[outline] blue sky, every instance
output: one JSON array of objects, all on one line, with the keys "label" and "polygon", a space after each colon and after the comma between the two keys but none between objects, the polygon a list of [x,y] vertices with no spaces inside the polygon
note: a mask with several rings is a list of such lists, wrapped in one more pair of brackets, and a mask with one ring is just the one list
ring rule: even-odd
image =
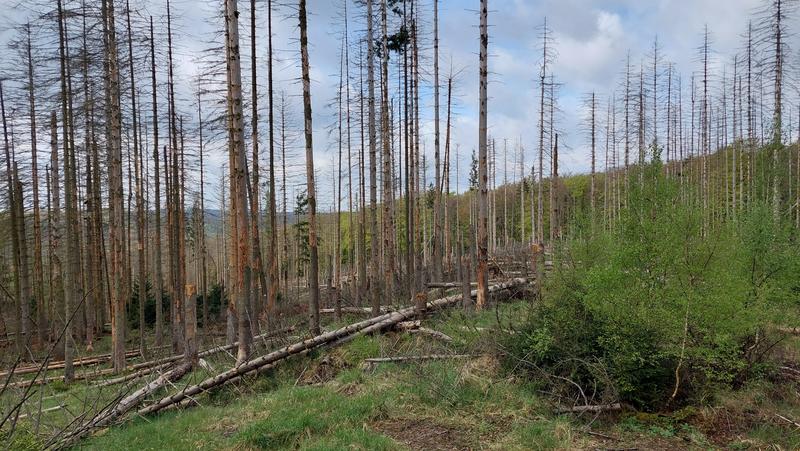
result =
[{"label": "blue sky", "polygon": [[[511,144],[521,139],[528,167],[536,155],[538,100],[535,80],[539,70],[538,27],[546,16],[554,35],[558,56],[552,70],[562,86],[560,98],[561,113],[558,124],[563,133],[560,163],[563,173],[588,171],[587,139],[582,127],[582,97],[595,90],[602,106],[620,81],[626,55],[630,52],[633,65],[648,57],[654,36],[658,35],[665,61],[672,61],[685,80],[700,67],[696,57],[706,23],[713,37],[714,66],[731,65],[733,53],[742,46],[742,34],[760,0],[490,0],[489,119],[490,135],[498,141],[499,150],[505,137]],[[340,61],[341,11],[348,1],[352,41],[364,28],[360,10],[352,0],[309,0],[310,52],[315,133],[315,164],[317,168],[320,201],[325,210],[333,201],[331,182],[332,157],[337,150],[336,140],[325,128],[334,122],[338,111],[331,103],[336,96]],[[456,180],[454,155],[452,185],[464,190],[470,153],[477,143],[478,0],[440,0],[440,59],[442,87],[451,64],[458,72],[452,143],[460,148],[461,180]],[[207,22],[214,16],[218,1],[173,0],[173,11],[180,33],[176,39],[178,59],[176,80],[190,99],[191,78],[200,70],[196,59],[213,27]],[[301,117],[296,16],[293,9],[283,7],[275,13],[276,85],[290,96],[292,116]],[[432,45],[424,43],[424,85],[421,109],[424,149],[432,162],[433,151]],[[222,149],[212,149],[208,192],[215,193],[223,162],[227,160]],[[421,34],[430,39],[433,0],[420,0]],[[293,155],[292,187],[303,183],[301,142]],[[266,53],[265,14],[261,5],[259,37],[260,57]],[[162,1],[132,0],[132,5],[143,4],[156,16],[163,11]],[[239,1],[243,27],[248,23],[249,1]],[[0,12],[11,12],[19,0],[0,0]],[[266,69],[261,66],[260,83],[265,85]],[[441,90],[443,130],[445,90]],[[498,161],[498,178],[502,179],[502,161]],[[1,33],[0,39],[7,40],[9,33]],[[247,43],[242,41],[243,51],[248,52]],[[187,103],[186,114],[193,108]],[[212,200],[217,194],[206,194]],[[303,125],[295,121],[295,129]]]}]

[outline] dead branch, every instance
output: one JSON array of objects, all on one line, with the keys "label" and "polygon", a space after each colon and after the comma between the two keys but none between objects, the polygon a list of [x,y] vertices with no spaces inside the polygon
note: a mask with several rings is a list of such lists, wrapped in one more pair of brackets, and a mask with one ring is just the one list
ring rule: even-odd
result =
[{"label": "dead branch", "polygon": [[364,367],[369,368],[377,364],[386,363],[403,363],[433,360],[465,359],[477,358],[482,356],[482,354],[433,354],[431,355],[409,356],[386,357],[378,358],[368,358],[363,361]]},{"label": "dead branch", "polygon": [[564,413],[575,413],[596,412],[600,412],[621,410],[622,407],[620,403],[611,403],[613,404],[601,405],[586,405],[570,407],[563,407],[555,410],[559,414]]}]

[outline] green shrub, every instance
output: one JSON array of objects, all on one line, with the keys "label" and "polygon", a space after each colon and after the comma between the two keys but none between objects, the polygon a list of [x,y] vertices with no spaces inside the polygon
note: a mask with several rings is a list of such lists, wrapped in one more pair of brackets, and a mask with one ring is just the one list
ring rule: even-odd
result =
[{"label": "green shrub", "polygon": [[532,308],[523,334],[508,338],[509,364],[524,368],[538,379],[572,399],[605,401],[621,399],[640,408],[655,409],[709,394],[718,385],[737,385],[752,374],[764,353],[752,351],[770,341],[764,334],[764,327],[774,321],[796,300],[799,285],[796,276],[798,254],[788,228],[774,219],[770,208],[755,202],[735,220],[723,221],[706,215],[697,194],[664,177],[662,165],[657,161],[647,167],[640,182],[633,173],[630,178],[629,205],[616,223],[604,226],[575,226],[581,231],[555,248],[556,269],[543,281],[543,300]]}]

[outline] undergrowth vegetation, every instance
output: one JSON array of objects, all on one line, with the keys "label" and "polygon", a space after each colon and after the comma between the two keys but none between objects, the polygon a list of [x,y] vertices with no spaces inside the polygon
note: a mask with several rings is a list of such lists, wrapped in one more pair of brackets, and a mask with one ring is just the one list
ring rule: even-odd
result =
[{"label": "undergrowth vegetation", "polygon": [[621,400],[639,409],[651,410],[670,409],[707,399],[720,387],[738,387],[770,370],[769,352],[784,336],[773,332],[774,326],[789,323],[798,306],[800,253],[790,226],[779,221],[767,204],[754,200],[734,221],[703,217],[707,210],[696,204],[699,197],[686,186],[665,177],[663,168],[657,159],[638,178],[631,176],[628,204],[612,227],[594,226],[602,221],[576,220],[569,238],[554,250],[555,269],[544,281],[542,300],[532,308],[522,334],[510,336],[505,344],[509,351],[511,365],[519,366],[570,404],[603,404]]}]

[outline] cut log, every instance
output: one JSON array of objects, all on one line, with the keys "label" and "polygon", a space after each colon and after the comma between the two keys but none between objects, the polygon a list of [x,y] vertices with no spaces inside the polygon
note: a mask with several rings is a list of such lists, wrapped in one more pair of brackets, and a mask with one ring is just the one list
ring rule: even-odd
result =
[{"label": "cut log", "polygon": [[569,407],[570,408],[565,407],[556,409],[556,413],[576,413],[595,412],[599,412],[621,410],[622,407],[620,403],[611,403],[613,404],[601,405],[588,405]]},{"label": "cut log", "polygon": [[[188,386],[177,392],[139,410],[140,415],[152,414],[172,405],[226,383],[266,366],[311,349],[324,346],[334,346],[348,341],[356,336],[380,331],[396,324],[414,317],[417,311],[416,307],[409,307],[400,310],[355,323],[293,344],[246,362],[236,367],[205,380],[196,385]],[[461,303],[461,295],[454,295],[428,302],[426,310],[430,311]],[[498,292],[510,289],[526,283],[526,279],[516,279],[490,287],[490,292]],[[471,296],[476,296],[476,290],[472,290]]]}]

